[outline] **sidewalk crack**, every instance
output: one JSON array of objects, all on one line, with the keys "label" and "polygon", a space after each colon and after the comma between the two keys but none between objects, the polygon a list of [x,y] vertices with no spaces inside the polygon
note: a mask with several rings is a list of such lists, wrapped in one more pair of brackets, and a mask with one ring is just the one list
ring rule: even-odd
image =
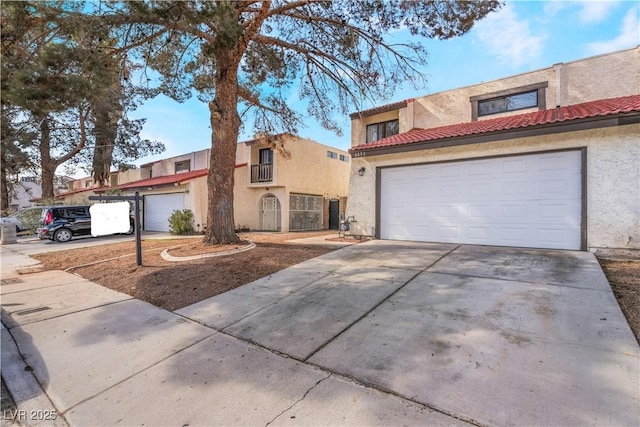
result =
[{"label": "sidewalk crack", "polygon": [[322,378],[318,381],[306,391],[302,397],[293,403],[293,404],[286,408],[278,414],[275,417],[265,424],[265,427],[267,427],[275,421],[285,413],[304,400],[310,392],[318,386],[318,385],[332,376],[332,374],[330,374],[323,378]]}]

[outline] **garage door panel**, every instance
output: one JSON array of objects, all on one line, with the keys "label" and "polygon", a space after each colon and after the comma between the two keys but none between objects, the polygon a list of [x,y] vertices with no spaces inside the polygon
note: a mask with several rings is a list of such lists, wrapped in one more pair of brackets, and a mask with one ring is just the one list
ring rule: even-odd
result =
[{"label": "garage door panel", "polygon": [[[582,196],[581,151],[561,152],[402,167],[381,170],[380,237],[389,239],[421,240],[439,242],[486,244],[532,247],[580,249]],[[424,179],[414,180],[414,176],[431,177],[427,184]]]},{"label": "garage door panel", "polygon": [[147,195],[144,196],[144,229],[148,231],[169,231],[169,218],[174,210],[180,210],[184,209],[184,193],[169,193],[171,194]]},{"label": "garage door panel", "polygon": [[526,159],[511,158],[513,159],[506,159],[501,162],[502,166],[501,171],[506,175],[526,175],[526,173],[531,167],[530,163],[529,166]]}]

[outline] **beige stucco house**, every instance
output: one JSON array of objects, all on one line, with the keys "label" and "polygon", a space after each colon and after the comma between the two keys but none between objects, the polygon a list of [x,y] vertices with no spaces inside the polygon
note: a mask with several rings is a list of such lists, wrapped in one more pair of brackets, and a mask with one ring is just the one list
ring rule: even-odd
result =
[{"label": "beige stucco house", "polygon": [[416,98],[352,114],[352,159],[347,215],[352,218],[351,233],[389,239],[581,250],[640,249],[640,47],[552,66],[523,74]]},{"label": "beige stucco house", "polygon": [[[241,142],[237,145],[234,194],[234,210],[236,227],[240,229],[278,231],[314,230],[338,226],[338,215],[344,212],[348,187],[350,157],[347,152],[306,139],[287,134]],[[210,148],[146,164],[137,169],[112,174],[110,187],[128,195],[138,192],[143,196],[143,229],[151,231],[169,231],[168,219],[174,210],[190,209],[194,215],[194,225],[197,231],[203,231],[206,225],[207,207],[207,177],[209,169]],[[98,193],[107,189],[97,189]]]}]

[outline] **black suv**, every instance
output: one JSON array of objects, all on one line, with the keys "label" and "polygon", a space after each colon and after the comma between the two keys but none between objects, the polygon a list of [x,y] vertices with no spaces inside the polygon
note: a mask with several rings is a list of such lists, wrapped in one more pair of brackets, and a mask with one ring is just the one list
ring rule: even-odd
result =
[{"label": "black suv", "polygon": [[[40,221],[40,227],[38,230],[38,237],[41,239],[47,239],[54,240],[58,242],[66,242],[71,240],[73,236],[84,235],[91,235],[91,217],[88,204],[80,206],[60,206],[50,207],[43,210]],[[135,229],[133,217],[130,220],[130,228],[126,234],[133,234]]]}]

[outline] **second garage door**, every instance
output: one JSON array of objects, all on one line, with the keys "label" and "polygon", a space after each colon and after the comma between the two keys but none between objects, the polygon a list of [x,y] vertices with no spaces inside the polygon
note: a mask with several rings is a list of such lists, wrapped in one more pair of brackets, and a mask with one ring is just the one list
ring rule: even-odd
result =
[{"label": "second garage door", "polygon": [[565,151],[421,165],[383,168],[380,175],[380,237],[384,239],[442,242],[561,249],[581,249],[582,177],[581,173],[582,151]]},{"label": "second garage door", "polygon": [[173,194],[151,195],[144,196],[144,229],[148,231],[169,231],[169,218],[174,210],[180,210],[184,209],[184,193],[171,193]]}]

